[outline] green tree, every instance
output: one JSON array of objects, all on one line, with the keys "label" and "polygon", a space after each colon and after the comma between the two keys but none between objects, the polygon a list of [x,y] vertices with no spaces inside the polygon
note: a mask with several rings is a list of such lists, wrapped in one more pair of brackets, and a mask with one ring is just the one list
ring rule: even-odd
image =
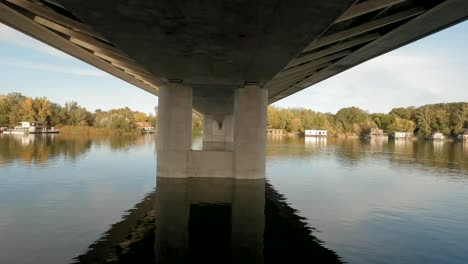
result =
[{"label": "green tree", "polygon": [[360,108],[354,107],[344,108],[339,110],[336,115],[336,122],[340,123],[344,133],[349,133],[360,134],[366,129],[370,128],[372,125],[370,122],[368,113]]},{"label": "green tree", "polygon": [[136,111],[134,114],[134,118],[135,122],[147,122],[147,117],[145,113],[140,112]]},{"label": "green tree", "polygon": [[35,112],[37,120],[43,122],[49,122],[51,117],[52,111],[51,103],[50,102],[47,98],[43,97],[39,98],[37,98],[33,100],[33,105]]},{"label": "green tree", "polygon": [[199,132],[203,130],[203,118],[195,114],[192,114],[192,130],[196,132]]}]

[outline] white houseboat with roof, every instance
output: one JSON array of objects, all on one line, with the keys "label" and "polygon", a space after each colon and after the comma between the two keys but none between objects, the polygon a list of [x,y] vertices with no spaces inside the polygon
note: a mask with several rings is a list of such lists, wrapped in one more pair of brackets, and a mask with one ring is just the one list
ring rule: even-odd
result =
[{"label": "white houseboat with roof", "polygon": [[413,132],[409,132],[395,131],[393,135],[393,138],[396,140],[403,140],[410,139],[414,137]]},{"label": "white houseboat with roof", "polygon": [[442,135],[444,134],[440,132],[436,132],[432,134],[430,138],[435,141],[445,140],[445,135]]},{"label": "white houseboat with roof", "polygon": [[36,121],[32,122],[22,121],[18,127],[17,125],[14,129],[10,129],[2,132],[5,134],[38,134],[55,133],[59,133],[59,130],[54,128],[55,127],[48,128],[41,122]]},{"label": "white houseboat with roof", "polygon": [[328,131],[326,130],[305,130],[304,133],[305,136],[308,137],[327,137],[328,135]]},{"label": "white houseboat with roof", "polygon": [[369,133],[364,136],[364,138],[372,140],[388,140],[388,135],[385,133],[384,133],[383,129],[375,128],[370,128]]},{"label": "white houseboat with roof", "polygon": [[464,132],[458,135],[458,139],[463,142],[468,143],[468,129],[465,129]]}]

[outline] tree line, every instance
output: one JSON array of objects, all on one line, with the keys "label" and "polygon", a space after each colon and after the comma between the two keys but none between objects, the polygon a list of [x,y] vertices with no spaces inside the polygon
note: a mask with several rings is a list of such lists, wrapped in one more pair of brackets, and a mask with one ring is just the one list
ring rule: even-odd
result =
[{"label": "tree line", "polygon": [[[76,102],[67,102],[63,105],[52,102],[45,97],[32,98],[25,96],[20,93],[10,93],[6,95],[0,95],[0,126],[15,127],[22,121],[38,121],[57,128],[66,127],[87,127],[106,128],[116,130],[123,132],[130,132],[136,129],[139,123],[148,123],[150,126],[157,127],[157,114],[150,113],[146,114],[138,111],[134,111],[127,107],[105,111],[98,109],[93,112],[88,111],[86,108],[82,107]],[[202,131],[203,122],[203,118],[193,114],[192,123],[193,131]],[[157,113],[157,107],[155,107],[155,113]]]},{"label": "tree line", "polygon": [[273,106],[268,107],[267,115],[268,128],[277,129],[283,129],[291,133],[302,133],[307,129],[324,129],[328,130],[329,135],[361,135],[368,132],[370,128],[382,128],[386,133],[391,134],[396,131],[411,132],[420,137],[427,137],[436,132],[440,132],[447,136],[454,136],[464,131],[468,126],[468,103],[442,103],[438,104],[432,104],[419,107],[406,107],[394,108],[388,113],[370,113],[354,106],[341,109],[335,114],[317,112],[312,110],[301,108],[280,108]]},{"label": "tree line", "polygon": [[[281,108],[269,105],[267,112],[267,120],[268,128],[283,129],[291,133],[302,133],[307,129],[326,129],[330,135],[361,135],[371,128],[380,128],[390,135],[396,131],[411,132],[420,137],[427,137],[436,132],[440,132],[448,136],[454,136],[468,128],[468,103],[443,103],[426,105],[419,107],[406,107],[394,108],[388,113],[370,113],[356,107],[349,107],[341,109],[335,114],[329,113],[324,113],[302,108]],[[131,131],[136,128],[138,122],[148,122],[152,127],[157,127],[157,114],[146,114],[138,111],[134,111],[127,107],[105,111],[98,109],[93,112],[89,111],[75,102],[68,102],[63,105],[52,102],[45,97],[31,98],[18,93],[11,93],[7,95],[0,95],[0,126],[14,127],[21,121],[39,121],[55,127],[70,126],[89,126],[103,128],[118,129],[122,131]],[[203,127],[203,118],[193,114],[192,125],[194,131],[201,131]]]},{"label": "tree line", "polygon": [[7,95],[0,96],[0,126],[7,126],[12,127],[17,126],[20,121],[39,121],[58,128],[65,126],[92,126],[101,128],[118,129],[122,131],[131,131],[136,128],[138,122],[147,122],[153,126],[157,126],[157,120],[156,115],[150,113],[146,114],[138,111],[134,111],[127,107],[105,111],[98,109],[93,112],[88,111],[86,108],[82,107],[76,102],[68,102],[62,105],[52,102],[45,97],[31,98],[18,93],[11,93]]}]

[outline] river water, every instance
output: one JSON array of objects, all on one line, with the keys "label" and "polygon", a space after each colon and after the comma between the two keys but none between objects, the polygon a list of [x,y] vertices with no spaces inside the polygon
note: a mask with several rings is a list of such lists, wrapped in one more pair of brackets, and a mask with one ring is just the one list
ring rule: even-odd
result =
[{"label": "river water", "polygon": [[[267,181],[240,182],[229,180],[188,180],[170,181],[158,180],[156,189],[156,142],[153,136],[102,138],[51,136],[24,136],[0,135],[0,263],[132,263],[146,263],[194,260],[202,260],[206,263],[270,262],[363,263],[468,263],[468,144],[443,142],[407,141],[373,142],[349,139],[269,138],[267,146]],[[193,148],[200,148],[201,138],[194,136]]]}]

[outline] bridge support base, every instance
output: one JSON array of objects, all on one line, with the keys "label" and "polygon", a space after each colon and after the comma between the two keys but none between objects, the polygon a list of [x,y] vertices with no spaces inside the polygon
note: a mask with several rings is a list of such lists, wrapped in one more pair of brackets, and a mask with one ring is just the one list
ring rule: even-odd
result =
[{"label": "bridge support base", "polygon": [[199,177],[249,179],[265,179],[266,129],[267,90],[256,86],[247,86],[236,90],[232,115],[218,116],[205,114],[204,121],[203,150],[191,150],[191,141],[192,129],[191,125],[192,91],[190,87],[177,84],[169,87],[162,87],[160,91],[158,114],[159,121],[158,134],[158,164],[157,173],[160,178],[180,178]]}]

